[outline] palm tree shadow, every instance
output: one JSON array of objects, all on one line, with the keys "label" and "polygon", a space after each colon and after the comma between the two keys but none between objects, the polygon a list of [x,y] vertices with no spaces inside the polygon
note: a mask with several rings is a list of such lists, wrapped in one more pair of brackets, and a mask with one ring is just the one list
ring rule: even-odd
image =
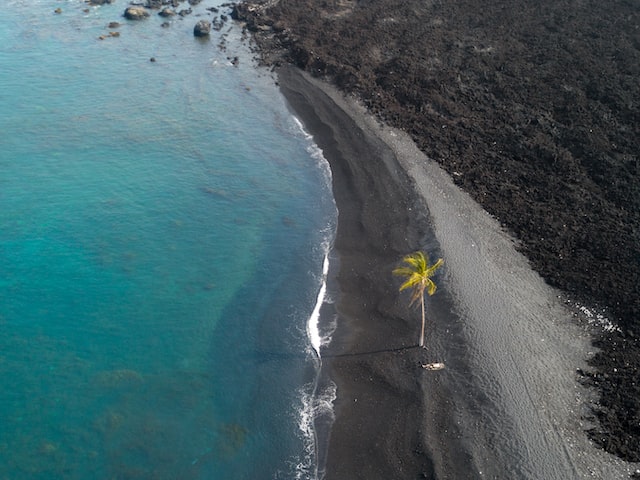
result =
[{"label": "palm tree shadow", "polygon": [[[413,350],[418,349],[426,351],[426,348],[416,345],[404,347],[392,348],[350,353],[331,353],[325,350],[322,350],[321,359],[332,358],[361,357],[386,353],[393,353]],[[276,352],[272,351],[265,351],[263,350],[254,352],[255,357],[262,363],[267,362],[307,358],[299,353]]]},{"label": "palm tree shadow", "polygon": [[386,353],[400,352],[405,351],[417,349],[425,349],[417,345],[413,345],[415,346],[393,348],[376,350],[360,352],[346,353],[323,353],[321,358],[331,358],[352,357],[356,357]]}]

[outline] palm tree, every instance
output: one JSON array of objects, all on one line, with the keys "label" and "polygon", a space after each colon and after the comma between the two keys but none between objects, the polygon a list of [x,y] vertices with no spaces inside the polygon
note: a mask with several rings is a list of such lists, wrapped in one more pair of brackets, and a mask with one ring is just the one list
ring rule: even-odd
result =
[{"label": "palm tree", "polygon": [[425,290],[431,297],[435,292],[437,287],[431,278],[439,267],[444,263],[442,258],[438,259],[433,265],[429,265],[429,258],[421,251],[419,251],[408,255],[403,258],[403,262],[408,265],[394,269],[392,273],[398,276],[406,277],[406,279],[399,289],[401,291],[410,288],[414,289],[411,299],[411,304],[415,303],[418,299],[421,301],[422,325],[419,344],[422,348],[424,345],[425,319],[425,303],[424,296]]}]

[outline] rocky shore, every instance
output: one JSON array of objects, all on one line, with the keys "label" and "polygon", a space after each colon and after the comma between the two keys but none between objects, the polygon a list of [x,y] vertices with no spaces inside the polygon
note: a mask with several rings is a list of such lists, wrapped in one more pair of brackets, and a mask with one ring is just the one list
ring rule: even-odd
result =
[{"label": "rocky shore", "polygon": [[[575,306],[576,316],[586,322],[602,316],[591,328],[597,353],[589,360],[590,368],[579,371],[583,382],[596,387],[600,398],[591,411],[598,421],[588,432],[591,439],[607,451],[629,461],[640,461],[640,228],[640,110],[640,44],[638,37],[640,13],[632,2],[586,3],[514,0],[508,4],[480,4],[468,1],[436,2],[372,0],[368,2],[292,0],[285,2],[244,2],[232,14],[252,32],[262,59],[267,65],[293,64],[355,96],[386,123],[408,133],[421,150],[447,170],[453,179],[517,238],[532,267],[551,285],[566,293],[566,302]],[[604,328],[609,318],[615,328]]]}]

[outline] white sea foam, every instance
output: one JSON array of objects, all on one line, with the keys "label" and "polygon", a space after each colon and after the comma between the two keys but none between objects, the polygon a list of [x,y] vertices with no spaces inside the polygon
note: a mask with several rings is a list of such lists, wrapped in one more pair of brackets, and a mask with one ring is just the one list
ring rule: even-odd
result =
[{"label": "white sea foam", "polygon": [[[315,363],[316,373],[313,382],[299,391],[300,407],[297,413],[298,425],[304,444],[304,450],[302,455],[293,466],[294,478],[298,480],[320,480],[322,476],[319,471],[321,464],[323,446],[319,444],[318,433],[318,427],[329,430],[334,420],[334,413],[333,404],[336,397],[336,385],[331,382],[325,386],[320,386],[320,379],[322,362],[321,355],[321,347],[330,341],[330,333],[322,334],[320,327],[320,312],[322,307],[327,301],[327,279],[330,265],[329,256],[333,234],[327,229],[322,247],[324,254],[320,286],[316,299],[316,303],[307,323],[307,333],[310,343],[309,354]],[[329,325],[325,331],[331,332],[333,327]]]},{"label": "white sea foam", "polygon": [[299,118],[292,114],[292,118],[297,128],[308,140],[312,140],[312,135],[306,131],[302,122],[301,122]]},{"label": "white sea foam", "polygon": [[295,126],[295,130],[303,136],[307,142],[307,151],[310,155],[310,156],[318,161],[318,166],[322,172],[328,185],[331,185],[331,170],[328,162],[324,156],[322,149],[314,142],[313,137],[310,133],[306,131],[302,122],[294,115],[290,118],[292,118]]},{"label": "white sea foam", "polygon": [[[329,258],[328,256],[335,230],[335,226],[331,223],[323,233],[324,238],[322,247],[324,254],[322,277],[320,289],[318,293],[315,306],[307,324],[307,332],[312,348],[319,359],[321,346],[327,344],[330,340],[330,334],[322,335],[320,329],[320,313],[323,303],[327,302],[327,277],[329,269]],[[328,162],[324,156],[322,151],[314,141],[313,136],[307,132],[302,122],[294,115],[291,116],[294,125],[293,129],[297,134],[301,134],[307,142],[307,152],[318,162],[316,166],[320,169],[325,178],[326,184],[330,187],[331,181],[331,171]],[[327,331],[331,331],[331,326],[327,326]]]},{"label": "white sea foam", "polygon": [[324,257],[321,287],[318,293],[316,303],[307,325],[307,332],[312,346],[318,358],[320,357],[320,349],[322,345],[322,338],[319,329],[320,310],[324,301],[326,294],[326,288],[327,286],[326,281],[329,268],[329,264],[328,253]]},{"label": "white sea foam", "polygon": [[319,473],[318,458],[318,442],[316,426],[319,421],[325,422],[329,427],[335,418],[333,406],[336,396],[337,389],[335,383],[331,383],[320,392],[317,391],[317,385],[310,386],[309,391],[302,390],[300,393],[301,403],[298,419],[298,424],[304,440],[304,451],[303,455],[293,467],[294,473],[295,480],[317,480],[321,478]]},{"label": "white sea foam", "polygon": [[[320,376],[322,363],[321,354],[321,347],[331,341],[331,332],[335,329],[335,325],[320,325],[322,305],[332,303],[327,292],[327,281],[330,265],[329,254],[335,233],[335,217],[321,233],[323,239],[320,247],[323,254],[323,264],[319,290],[313,310],[308,320],[306,328],[310,344],[309,354],[313,356],[316,366],[316,376],[312,384],[300,390],[299,394],[301,401],[298,413],[298,424],[304,443],[304,452],[293,467],[295,480],[319,480],[324,476],[320,470],[323,457],[323,450],[325,446],[319,445],[318,434],[318,429],[329,430],[335,418],[333,405],[336,397],[336,386],[333,382],[320,386]],[[310,156],[317,161],[316,166],[321,172],[329,189],[332,181],[330,167],[321,150],[314,141],[313,136],[306,131],[301,121],[297,117],[292,116],[294,132],[304,138],[307,143],[306,149]]]}]

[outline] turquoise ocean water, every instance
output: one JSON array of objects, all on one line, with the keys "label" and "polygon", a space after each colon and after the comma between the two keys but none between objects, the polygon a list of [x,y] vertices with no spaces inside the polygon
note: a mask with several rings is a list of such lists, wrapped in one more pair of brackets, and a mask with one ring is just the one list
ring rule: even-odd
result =
[{"label": "turquoise ocean water", "polygon": [[[334,231],[336,213],[331,195],[329,167],[289,111],[268,73],[254,67],[239,28],[229,23],[205,42],[192,37],[193,24],[217,3],[202,1],[189,17],[172,19],[166,29],[155,12],[143,22],[128,22],[120,16],[129,2],[116,0],[112,5],[89,7],[80,0],[9,0],[0,7],[0,374],[0,479],[85,479],[89,478],[220,479],[316,478],[313,425],[314,381],[318,366],[308,325],[322,286],[323,262]],[[110,31],[119,31],[121,36],[97,39]],[[111,21],[122,22],[119,28],[106,29]],[[238,67],[227,59],[238,55]]]}]

